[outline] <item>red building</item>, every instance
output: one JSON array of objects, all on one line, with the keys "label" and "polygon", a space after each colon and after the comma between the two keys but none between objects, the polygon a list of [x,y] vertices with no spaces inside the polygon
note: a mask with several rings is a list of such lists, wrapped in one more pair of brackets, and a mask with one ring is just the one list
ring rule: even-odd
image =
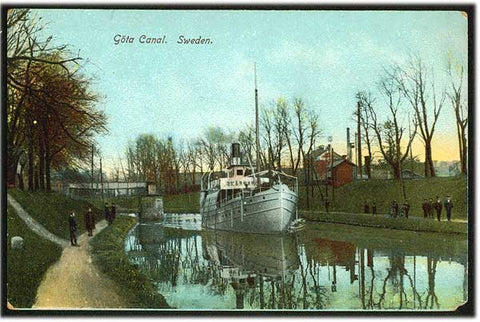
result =
[{"label": "red building", "polygon": [[333,166],[332,162],[329,149],[327,149],[316,158],[315,159],[315,168],[318,179],[319,180],[325,183],[326,181],[330,186],[332,183],[332,176],[333,178],[333,186],[336,187],[342,186],[353,181],[354,177],[354,172],[356,165],[342,156],[334,152],[333,155]]}]

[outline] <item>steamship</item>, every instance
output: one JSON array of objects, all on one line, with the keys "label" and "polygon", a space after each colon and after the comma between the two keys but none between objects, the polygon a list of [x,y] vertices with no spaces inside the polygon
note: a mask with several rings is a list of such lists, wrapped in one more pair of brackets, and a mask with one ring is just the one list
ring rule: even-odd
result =
[{"label": "steamship", "polygon": [[200,211],[202,218],[202,228],[208,229],[241,232],[262,233],[282,233],[289,229],[297,214],[298,188],[298,179],[279,171],[268,170],[256,172],[254,167],[242,161],[239,143],[232,143],[230,166],[219,174],[211,172],[205,173],[201,181],[200,204]]}]

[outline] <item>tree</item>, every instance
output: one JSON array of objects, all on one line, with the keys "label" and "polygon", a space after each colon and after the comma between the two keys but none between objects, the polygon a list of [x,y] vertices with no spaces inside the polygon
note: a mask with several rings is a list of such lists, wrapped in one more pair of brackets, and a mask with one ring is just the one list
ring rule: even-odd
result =
[{"label": "tree", "polygon": [[468,120],[467,99],[463,88],[465,80],[464,75],[464,66],[452,58],[448,62],[448,66],[447,71],[450,82],[450,86],[447,94],[455,114],[458,140],[459,146],[460,167],[460,171],[463,175],[467,173],[467,130]]},{"label": "tree", "polygon": [[388,74],[379,82],[379,90],[386,103],[389,115],[385,121],[381,121],[378,117],[377,112],[378,109],[373,105],[374,99],[364,103],[368,111],[370,122],[370,127],[374,132],[376,136],[380,151],[386,162],[392,167],[395,179],[402,181],[401,171],[403,162],[407,157],[417,130],[417,122],[413,121],[414,134],[407,139],[406,147],[404,152],[402,152],[402,145],[406,129],[403,125],[401,117],[401,111],[403,94],[397,86],[395,78]]},{"label": "tree", "polygon": [[[370,123],[370,115],[368,111],[368,107],[375,103],[375,99],[373,98],[371,93],[361,92],[357,92],[356,97],[360,105],[360,121],[363,132],[362,133],[362,139],[366,144],[368,153],[367,158],[368,162],[365,162],[365,168],[367,175],[370,180],[371,176],[372,151],[372,141]],[[356,120],[358,116],[357,111],[354,114]]]},{"label": "tree", "polygon": [[395,80],[397,85],[412,107],[415,114],[420,135],[424,143],[425,149],[425,177],[435,177],[435,172],[432,155],[432,141],[437,121],[445,100],[445,90],[441,91],[439,99],[435,86],[435,77],[433,71],[428,72],[428,68],[418,55],[410,60],[406,67],[398,66],[394,67],[389,73],[391,77]]},{"label": "tree", "polygon": [[106,131],[106,116],[94,107],[98,97],[89,90],[90,80],[81,75],[79,62],[82,58],[70,54],[67,45],[55,46],[51,44],[52,36],[44,39],[40,36],[43,26],[38,17],[32,15],[28,9],[12,9],[7,12],[7,144],[7,183],[15,186],[15,177],[22,155],[27,155],[28,183],[29,191],[38,188],[50,190],[51,167],[73,166],[87,157],[89,147],[94,143],[94,134]]}]

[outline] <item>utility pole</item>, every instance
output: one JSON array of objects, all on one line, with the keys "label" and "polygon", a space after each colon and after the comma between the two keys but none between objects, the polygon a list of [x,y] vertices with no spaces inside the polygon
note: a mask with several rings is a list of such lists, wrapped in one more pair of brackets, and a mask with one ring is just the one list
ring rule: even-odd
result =
[{"label": "utility pole", "polygon": [[257,80],[256,75],[256,62],[254,65],[254,71],[255,91],[255,114],[256,118],[255,122],[256,130],[256,172],[260,172],[260,152],[259,131],[259,121],[258,100]]},{"label": "utility pole", "polygon": [[90,197],[92,197],[93,190],[94,174],[94,152],[95,148],[93,144],[92,146],[91,157],[91,186]]},{"label": "utility pole", "polygon": [[101,187],[102,191],[101,189],[102,203],[104,200],[104,195],[103,178],[102,163],[102,159],[100,156],[100,177]]},{"label": "utility pole", "polygon": [[334,171],[333,167],[334,159],[334,153],[333,144],[331,147],[331,172],[332,190],[332,202],[334,202]]},{"label": "utility pole", "polygon": [[359,100],[357,103],[357,151],[358,165],[357,163],[359,178],[362,179],[362,162],[361,143],[361,120],[360,116],[361,110],[360,111],[361,104]]}]

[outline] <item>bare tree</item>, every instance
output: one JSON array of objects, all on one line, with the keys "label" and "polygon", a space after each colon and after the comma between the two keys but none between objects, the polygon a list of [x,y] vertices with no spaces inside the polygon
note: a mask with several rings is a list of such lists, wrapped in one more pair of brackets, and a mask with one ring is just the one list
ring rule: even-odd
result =
[{"label": "bare tree", "polygon": [[468,112],[465,92],[463,89],[465,79],[464,78],[464,65],[456,63],[455,66],[453,61],[449,59],[447,72],[450,80],[450,89],[446,92],[450,101],[455,114],[459,147],[460,165],[460,170],[462,174],[467,174],[467,138]]},{"label": "bare tree", "polygon": [[432,141],[437,121],[445,100],[445,90],[442,90],[439,98],[435,86],[435,77],[432,69],[429,73],[428,68],[419,56],[411,58],[406,67],[396,66],[389,72],[391,77],[394,77],[399,88],[410,104],[414,111],[416,117],[420,135],[424,143],[425,149],[425,177],[435,177],[435,172],[432,155]]},{"label": "bare tree", "polygon": [[[367,146],[367,153],[368,151],[367,160],[368,160],[365,164],[365,168],[367,175],[370,180],[371,176],[371,164],[373,155],[372,152],[372,142],[370,123],[370,118],[369,107],[375,103],[375,100],[370,92],[357,92],[356,97],[360,105],[360,122],[363,129],[362,136],[363,140]],[[355,120],[359,116],[357,111],[354,112]]]},{"label": "bare tree", "polygon": [[388,75],[379,82],[379,90],[385,100],[389,113],[388,119],[382,122],[378,117],[377,110],[373,104],[374,100],[369,101],[366,105],[370,119],[370,127],[374,132],[376,136],[380,150],[386,162],[392,167],[395,179],[402,180],[401,170],[402,164],[407,157],[417,130],[417,123],[413,121],[414,134],[408,138],[405,150],[406,151],[402,152],[402,142],[406,129],[402,124],[401,113],[400,109],[402,105],[403,94],[396,85],[396,79]]}]

